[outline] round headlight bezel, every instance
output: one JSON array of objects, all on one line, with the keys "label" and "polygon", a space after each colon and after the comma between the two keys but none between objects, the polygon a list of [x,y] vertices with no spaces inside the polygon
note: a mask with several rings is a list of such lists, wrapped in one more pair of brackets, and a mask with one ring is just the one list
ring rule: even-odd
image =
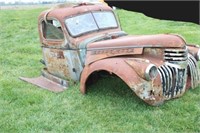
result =
[{"label": "round headlight bezel", "polygon": [[145,72],[145,79],[148,81],[152,80],[156,78],[158,74],[158,70],[156,66],[153,64],[149,64],[146,69]]}]

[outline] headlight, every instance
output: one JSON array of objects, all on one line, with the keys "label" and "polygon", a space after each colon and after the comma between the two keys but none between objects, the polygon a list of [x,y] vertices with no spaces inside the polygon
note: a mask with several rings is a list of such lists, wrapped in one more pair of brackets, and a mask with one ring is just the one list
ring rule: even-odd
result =
[{"label": "headlight", "polygon": [[197,61],[199,61],[200,59],[200,48],[197,53]]},{"label": "headlight", "polygon": [[155,65],[152,64],[148,65],[148,66],[145,71],[145,76],[146,80],[149,80],[147,81],[155,79],[158,73],[157,67]]}]

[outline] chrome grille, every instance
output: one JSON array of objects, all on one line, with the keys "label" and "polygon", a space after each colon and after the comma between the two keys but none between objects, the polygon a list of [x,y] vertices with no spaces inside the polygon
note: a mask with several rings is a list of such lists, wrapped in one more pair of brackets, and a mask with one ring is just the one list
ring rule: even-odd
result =
[{"label": "chrome grille", "polygon": [[172,60],[172,62],[175,61],[186,61],[188,58],[188,53],[186,49],[165,49],[164,52],[164,57],[165,61],[171,62]]},{"label": "chrome grille", "polygon": [[185,69],[181,69],[174,67],[172,67],[167,65],[163,65],[159,67],[158,70],[161,77],[163,91],[163,95],[169,98],[175,97],[175,96],[180,94],[185,91],[187,75],[187,68]]},{"label": "chrome grille", "polygon": [[198,66],[197,61],[192,55],[188,53],[187,49],[165,49],[164,52],[164,56],[165,64],[159,67],[158,70],[159,73],[161,78],[163,91],[163,96],[170,99],[171,98],[176,97],[182,94],[185,90],[187,81],[187,77],[189,76],[191,80],[191,87],[194,88],[198,86],[199,84],[200,78]]}]

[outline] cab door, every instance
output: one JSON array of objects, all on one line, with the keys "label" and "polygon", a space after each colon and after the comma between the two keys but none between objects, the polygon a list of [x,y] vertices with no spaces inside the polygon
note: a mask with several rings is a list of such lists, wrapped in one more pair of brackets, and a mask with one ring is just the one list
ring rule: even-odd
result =
[{"label": "cab door", "polygon": [[46,71],[51,74],[60,78],[66,79],[70,79],[72,77],[73,73],[73,66],[71,65],[69,65],[69,60],[66,56],[65,58],[65,52],[67,51],[66,46],[67,45],[61,25],[59,21],[55,19],[51,19],[46,22],[44,20],[40,22],[40,26],[39,28],[41,37],[40,35],[40,37],[42,48],[44,64],[45,64],[45,70],[43,71]]}]

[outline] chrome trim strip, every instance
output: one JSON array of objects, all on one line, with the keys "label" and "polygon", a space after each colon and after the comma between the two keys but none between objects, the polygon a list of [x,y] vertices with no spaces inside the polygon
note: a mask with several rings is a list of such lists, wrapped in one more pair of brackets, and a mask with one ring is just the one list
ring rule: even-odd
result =
[{"label": "chrome trim strip", "polygon": [[[166,65],[164,66],[168,72],[169,76],[169,81],[170,81],[169,86],[169,90],[171,93],[173,88],[172,87],[173,81],[172,83],[173,79],[173,76],[171,71],[169,67],[169,66]],[[173,95],[172,96],[173,98]]]},{"label": "chrome trim strip", "polygon": [[166,83],[166,95],[170,96],[169,95],[169,78],[168,71],[167,73],[164,67],[165,66],[163,66],[160,68],[164,71]]},{"label": "chrome trim strip", "polygon": [[194,84],[194,77],[193,74],[194,76],[194,71],[192,70],[194,70],[193,66],[191,62],[191,60],[189,60],[188,65],[189,63],[190,72],[191,82],[191,86],[193,89],[195,85]]},{"label": "chrome trim strip", "polygon": [[161,76],[161,79],[163,91],[163,94],[165,97],[166,93],[166,88],[165,84],[166,82],[165,78],[164,73],[161,68],[158,68],[158,71]]},{"label": "chrome trim strip", "polygon": [[164,53],[164,55],[169,56],[181,56],[186,57],[187,55],[187,53]]}]

